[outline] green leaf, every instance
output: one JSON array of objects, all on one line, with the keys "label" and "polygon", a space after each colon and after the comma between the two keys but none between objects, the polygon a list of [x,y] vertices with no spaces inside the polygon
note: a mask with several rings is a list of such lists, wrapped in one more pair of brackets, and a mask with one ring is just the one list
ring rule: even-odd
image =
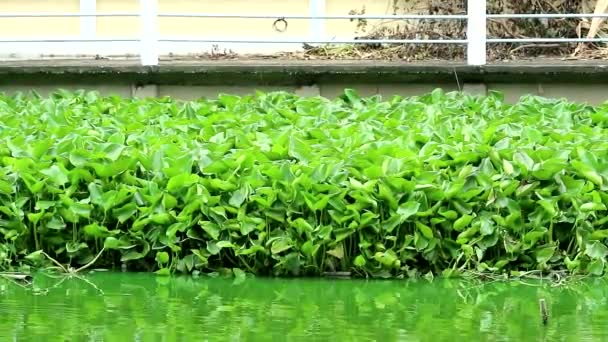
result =
[{"label": "green leaf", "polygon": [[605,258],[608,254],[608,247],[602,243],[598,241],[594,241],[586,244],[585,253],[588,256],[593,259],[598,259],[605,260]]},{"label": "green leaf", "polygon": [[125,148],[125,146],[119,144],[111,143],[109,144],[105,144],[103,150],[105,153],[105,157],[111,160],[111,161],[115,161],[119,159],[121,155]]},{"label": "green leaf", "polygon": [[217,244],[218,247],[221,248],[233,248],[235,247],[231,242],[227,241],[218,241]]},{"label": "green leaf", "polygon": [[450,220],[455,220],[458,218],[458,214],[456,211],[452,210],[448,210],[444,211],[439,211],[439,214],[444,217]]},{"label": "green leaf", "polygon": [[354,265],[358,267],[364,267],[366,264],[366,260],[364,256],[360,255],[358,255],[354,260]]},{"label": "green leaf", "polygon": [[316,254],[320,246],[318,245],[314,245],[312,241],[308,240],[302,245],[301,250],[307,257],[314,257]]},{"label": "green leaf", "polygon": [[61,186],[65,185],[68,181],[68,171],[64,168],[57,165],[53,165],[49,168],[39,171],[44,175],[56,185]]},{"label": "green leaf", "polygon": [[592,275],[599,276],[603,274],[605,266],[605,260],[601,259],[595,259],[590,262],[587,267],[588,272]]},{"label": "green leaf", "polygon": [[474,218],[474,216],[470,215],[463,215],[455,221],[453,226],[456,231],[461,231],[471,223]]},{"label": "green leaf", "polygon": [[84,167],[87,163],[89,158],[87,152],[82,150],[72,150],[69,155],[69,159],[70,163],[76,167],[80,167],[78,168]]},{"label": "green leaf", "polygon": [[14,190],[12,185],[9,183],[1,179],[0,180],[0,194],[6,195],[10,195],[12,194]]},{"label": "green leaf", "polygon": [[348,88],[344,90],[343,98],[352,105],[357,105],[361,103],[361,100],[357,92],[353,89]]},{"label": "green leaf", "polygon": [[112,212],[113,216],[121,223],[123,223],[130,219],[137,211],[137,207],[135,203],[129,203],[119,208],[113,209]]},{"label": "green leaf", "polygon": [[171,270],[168,268],[162,268],[154,272],[156,275],[163,276],[170,276],[171,274]]},{"label": "green leaf", "polygon": [[567,168],[567,163],[559,158],[552,158],[540,163],[536,169],[532,172],[532,176],[538,179],[543,180],[551,180],[555,175],[555,174],[559,173]]},{"label": "green leaf", "polygon": [[599,173],[596,171],[591,167],[577,160],[572,160],[571,164],[580,175],[586,178],[590,181],[601,187],[603,184],[603,180]]},{"label": "green leaf", "polygon": [[121,241],[113,237],[107,237],[104,242],[104,247],[107,249],[117,249],[121,247],[122,245]]},{"label": "green leaf", "polygon": [[483,216],[481,217],[480,218],[480,232],[482,236],[486,236],[491,235],[494,233],[495,229],[495,224],[489,217]]},{"label": "green leaf", "polygon": [[70,207],[70,211],[75,214],[81,217],[89,218],[92,210],[91,206],[87,204],[81,203],[73,203]]},{"label": "green leaf", "polygon": [[25,259],[28,260],[32,261],[39,262],[45,259],[45,256],[41,253],[44,251],[40,250],[37,250],[25,256]]},{"label": "green leaf", "polygon": [[521,169],[526,173],[532,170],[534,165],[534,161],[529,157],[529,155],[522,151],[523,152],[516,152],[513,157],[514,162],[518,164]]},{"label": "green leaf", "polygon": [[219,238],[220,230],[218,225],[214,223],[207,221],[199,221],[199,224],[202,229],[210,236],[212,240],[216,240]]},{"label": "green leaf", "polygon": [[248,187],[244,186],[234,192],[229,200],[229,204],[235,208],[239,208],[247,198],[249,195],[249,191]]},{"label": "green leaf", "polygon": [[40,220],[44,214],[44,212],[39,212],[41,213],[28,213],[27,216],[28,220],[34,224],[37,224]]},{"label": "green leaf", "polygon": [[169,255],[167,252],[161,251],[159,252],[157,252],[155,257],[155,261],[160,264],[165,264],[169,262]]},{"label": "green leaf", "polygon": [[145,256],[144,254],[133,250],[129,250],[121,256],[120,260],[121,262],[125,262],[130,261],[143,259]]},{"label": "green leaf", "polygon": [[220,250],[221,250],[220,247],[217,246],[216,242],[211,241],[207,241],[207,250],[211,255],[215,255],[219,254]]},{"label": "green leaf", "polygon": [[581,211],[587,212],[592,211],[603,211],[607,210],[606,206],[602,203],[585,203],[580,206]]},{"label": "green leaf", "polygon": [[199,176],[195,174],[180,174],[169,179],[167,186],[167,190],[170,192],[175,192],[185,188],[187,188],[198,182]]},{"label": "green leaf", "polygon": [[133,247],[135,246],[129,244],[124,241],[117,239],[111,236],[106,238],[104,242],[104,247],[107,249],[128,249]]},{"label": "green leaf", "polygon": [[402,217],[399,215],[392,215],[389,219],[383,222],[382,223],[382,227],[387,233],[391,233],[394,229],[402,223]]},{"label": "green leaf", "polygon": [[608,229],[603,229],[605,230],[596,230],[591,233],[590,238],[594,240],[604,239],[608,238]]},{"label": "green leaf", "polygon": [[55,206],[56,202],[52,201],[48,201],[40,200],[41,201],[37,201],[35,207],[36,210],[44,211]]},{"label": "green leaf", "polygon": [[271,253],[274,254],[279,254],[292,248],[293,247],[291,241],[285,238],[277,238],[272,244],[271,249]]},{"label": "green leaf", "polygon": [[163,195],[163,205],[166,210],[173,209],[178,205],[177,199],[173,196],[167,193],[166,193],[164,194]]},{"label": "green leaf", "polygon": [[342,244],[340,243],[334,248],[326,252],[328,254],[335,257],[340,260],[344,258],[344,248]]},{"label": "green leaf", "polygon": [[416,221],[415,224],[418,229],[423,236],[427,239],[430,239],[434,237],[432,229],[428,226],[418,221]]},{"label": "green leaf", "polygon": [[557,212],[554,205],[555,203],[555,201],[547,200],[539,200],[538,202],[548,214],[552,217],[553,217],[558,214],[557,213]]},{"label": "green leaf", "polygon": [[540,248],[536,250],[535,255],[536,259],[539,264],[546,264],[553,256],[555,252],[556,248],[556,246],[550,246],[546,247]]},{"label": "green leaf", "polygon": [[400,262],[394,252],[390,250],[387,251],[382,253],[383,252],[378,252],[374,255],[374,259],[384,266],[384,267],[391,268],[397,268],[400,266]]},{"label": "green leaf", "polygon": [[55,216],[53,216],[50,221],[46,224],[46,227],[53,230],[61,230],[65,228],[66,226],[62,218],[59,218]]},{"label": "green leaf", "polygon": [[514,169],[512,164],[507,160],[503,160],[503,170],[506,175],[510,175],[514,173]]},{"label": "green leaf", "polygon": [[418,212],[418,210],[420,207],[420,203],[412,201],[409,201],[400,206],[397,210],[397,214],[401,216],[401,222],[405,222],[408,218],[414,215]]},{"label": "green leaf", "polygon": [[83,249],[87,249],[88,247],[88,245],[87,244],[83,242],[80,243],[72,242],[71,241],[66,243],[66,251],[71,254],[75,253]]},{"label": "green leaf", "polygon": [[94,223],[84,226],[83,230],[85,234],[91,237],[96,238],[102,238],[106,237],[110,235],[110,233],[107,228],[96,223]]},{"label": "green leaf", "polygon": [[89,196],[91,203],[98,205],[102,205],[103,204],[102,191],[103,193],[102,187],[98,184],[94,183],[90,183],[89,185],[88,183]]}]

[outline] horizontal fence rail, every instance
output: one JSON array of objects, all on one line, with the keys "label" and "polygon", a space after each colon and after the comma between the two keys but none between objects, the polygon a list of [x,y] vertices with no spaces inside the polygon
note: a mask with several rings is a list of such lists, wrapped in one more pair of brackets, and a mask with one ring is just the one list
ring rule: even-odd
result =
[{"label": "horizontal fence rail", "polygon": [[486,43],[593,43],[608,42],[608,38],[513,38],[488,38]]},{"label": "horizontal fence rail", "polygon": [[225,14],[195,14],[173,13],[159,13],[158,17],[195,18],[220,18],[253,19],[284,19],[331,20],[347,19],[352,20],[363,19],[368,20],[381,19],[408,20],[465,20],[469,17],[466,15],[341,15],[319,16],[289,15],[280,16],[274,15],[247,15]]},{"label": "horizontal fence rail", "polygon": [[250,39],[246,40],[234,39],[213,39],[215,38],[203,39],[173,38],[166,37],[158,39],[159,42],[177,42],[220,43],[240,43],[245,44],[249,43],[256,44],[272,44],[276,43],[281,44],[285,44],[289,43],[294,44],[304,43],[313,44],[465,44],[469,41],[465,39],[345,39],[323,40],[307,40],[303,42],[301,39],[270,39],[266,40],[262,39]]},{"label": "horizontal fence rail", "polygon": [[58,18],[81,17],[139,17],[142,15],[139,13],[88,13],[90,14],[82,13],[27,13],[19,12],[11,13],[5,12],[0,14],[0,18]]},{"label": "horizontal fence rail", "polygon": [[588,18],[608,18],[608,13],[601,14],[487,14],[485,18],[492,19],[552,19],[573,18],[577,19]]},{"label": "horizontal fence rail", "polygon": [[[608,42],[608,38],[487,38],[487,20],[526,19],[608,18],[608,13],[518,14],[487,14],[485,1],[468,0],[468,14],[442,15],[325,15],[325,0],[310,0],[310,15],[287,15],[265,14],[261,15],[198,13],[159,13],[157,0],[140,0],[140,13],[112,12],[100,13],[96,12],[95,0],[81,0],[81,13],[37,13],[31,12],[0,13],[0,20],[7,18],[81,18],[81,37],[25,38],[0,38],[0,44],[43,43],[139,43],[139,54],[142,65],[157,65],[159,61],[159,43],[205,43],[220,44],[224,43],[245,44],[416,44],[456,44],[465,45],[467,50],[467,64],[472,65],[486,65],[487,44],[504,43],[595,43]],[[228,39],[216,37],[202,38],[192,38],[160,36],[158,24],[160,18],[241,19],[256,19],[273,20],[273,25],[279,23],[287,27],[287,20],[311,20],[311,34],[307,37],[292,39],[263,38],[259,39]],[[353,39],[339,38],[329,39],[324,34],[324,25],[326,20],[452,20],[465,21],[467,25],[466,38],[458,39]],[[100,38],[95,35],[96,18],[139,18],[142,31],[140,38]]]}]

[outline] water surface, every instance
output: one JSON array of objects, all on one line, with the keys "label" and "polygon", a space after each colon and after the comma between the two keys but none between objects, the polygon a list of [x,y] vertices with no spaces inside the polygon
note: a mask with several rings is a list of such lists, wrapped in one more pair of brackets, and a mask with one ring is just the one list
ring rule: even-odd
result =
[{"label": "water surface", "polygon": [[[61,280],[41,275],[34,278],[34,286],[44,291],[34,291],[21,288],[6,281],[0,283],[0,341],[461,341],[608,341],[608,281],[596,279],[568,288],[556,288],[540,283],[528,285],[517,282],[495,282],[481,285],[455,280],[383,281],[290,279],[270,279],[250,278],[240,281],[218,278],[166,278],[143,274],[115,273],[97,273],[85,276],[87,281],[76,278]],[[538,305],[540,297],[547,301],[551,316],[546,327],[541,322]]]}]

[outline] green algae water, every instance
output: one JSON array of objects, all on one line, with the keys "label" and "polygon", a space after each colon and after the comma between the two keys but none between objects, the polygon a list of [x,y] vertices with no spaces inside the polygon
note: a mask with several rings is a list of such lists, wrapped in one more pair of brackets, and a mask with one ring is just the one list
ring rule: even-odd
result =
[{"label": "green algae water", "polygon": [[[52,278],[45,275],[35,276],[32,289],[26,289],[7,281],[0,283],[0,341],[460,341],[608,341],[608,281],[597,279],[583,282],[574,286],[556,288],[544,283],[494,282],[483,284],[452,280],[418,281],[397,280],[385,281],[246,278],[238,280],[219,278],[172,278],[141,274],[99,272],[83,278]],[[538,304],[540,299],[546,299],[550,317],[546,326],[542,323]]]}]

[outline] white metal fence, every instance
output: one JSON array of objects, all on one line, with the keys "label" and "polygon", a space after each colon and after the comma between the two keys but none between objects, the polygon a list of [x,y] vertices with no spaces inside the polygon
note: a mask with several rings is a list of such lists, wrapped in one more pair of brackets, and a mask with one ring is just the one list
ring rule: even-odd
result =
[{"label": "white metal fence", "polygon": [[[486,65],[487,43],[563,43],[608,42],[608,38],[507,38],[493,39],[487,38],[486,24],[489,19],[501,19],[578,18],[608,18],[608,14],[586,14],[576,13],[554,14],[487,14],[485,0],[468,0],[468,13],[464,15],[325,15],[325,0],[309,0],[310,15],[283,15],[277,14],[257,15],[165,13],[160,13],[158,9],[158,0],[140,0],[140,13],[96,13],[96,0],[80,0],[80,13],[0,13],[0,21],[4,18],[63,18],[76,17],[80,18],[81,34],[78,38],[24,39],[8,39],[0,38],[0,50],[7,52],[14,48],[15,44],[28,44],[33,50],[38,46],[30,44],[56,44],[69,51],[80,52],[79,48],[72,48],[69,44],[82,43],[109,44],[114,47],[119,44],[132,48],[135,42],[142,66],[158,65],[162,44],[171,43],[174,48],[176,44],[298,44],[306,43],[313,44],[367,44],[371,43],[392,44],[457,44],[466,45],[468,65]],[[312,24],[310,34],[299,39],[226,39],[214,37],[189,38],[165,36],[159,36],[158,18],[224,18],[286,20],[310,20]],[[330,20],[349,20],[352,19],[433,20],[461,20],[467,23],[466,37],[455,39],[329,39],[325,36],[325,21]],[[116,38],[100,38],[96,36],[96,19],[102,17],[128,17],[140,19],[142,34],[138,39]],[[101,49],[99,45],[94,45],[96,49]]]}]

